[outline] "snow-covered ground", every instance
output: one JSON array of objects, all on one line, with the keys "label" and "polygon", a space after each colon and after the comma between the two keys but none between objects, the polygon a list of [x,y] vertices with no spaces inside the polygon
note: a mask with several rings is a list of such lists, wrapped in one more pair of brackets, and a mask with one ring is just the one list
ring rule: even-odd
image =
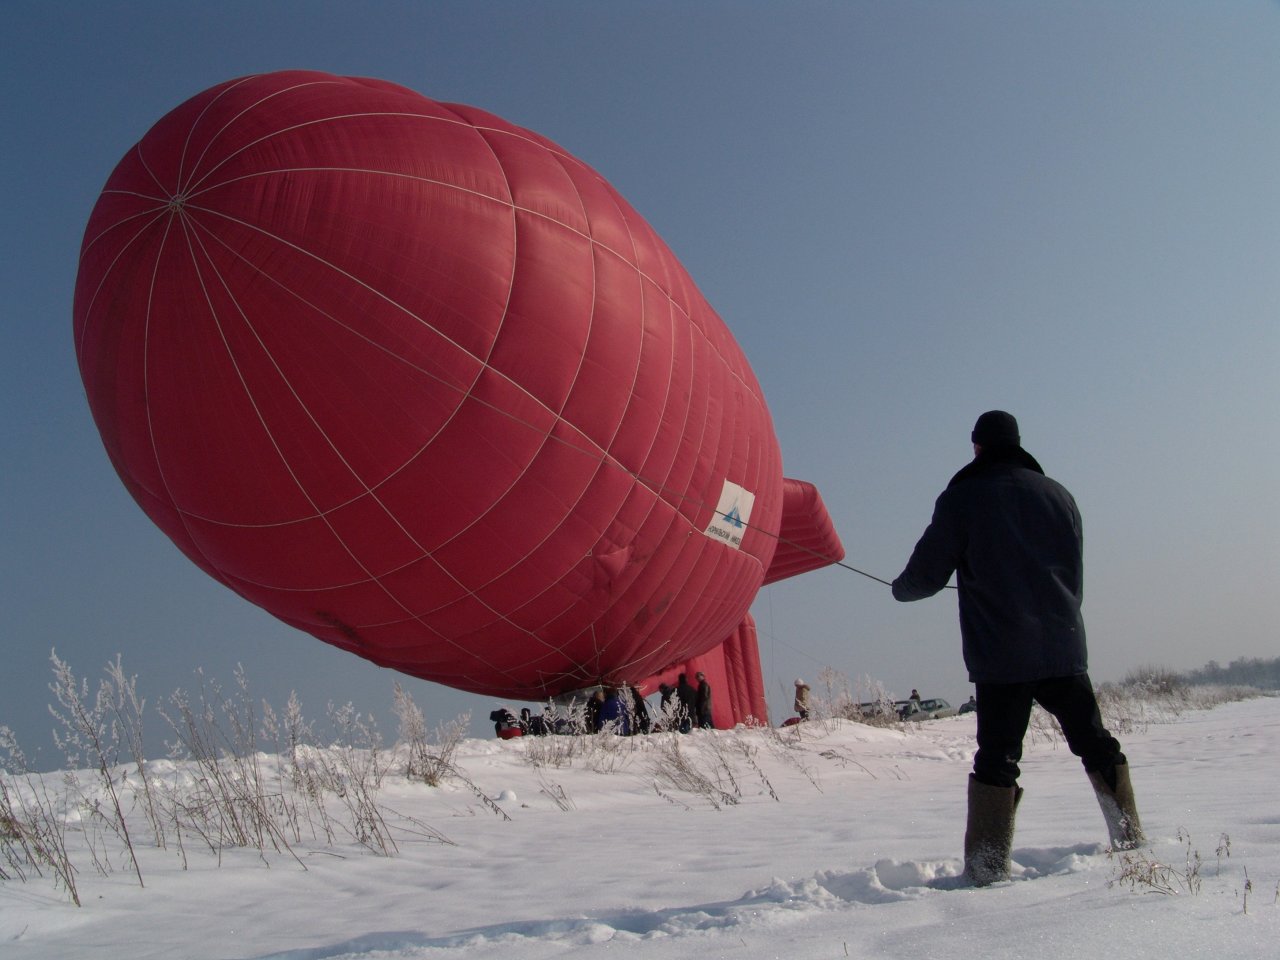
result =
[{"label": "snow-covered ground", "polygon": [[[0,881],[0,957],[96,960],[147,958],[424,958],[528,960],[608,955],[632,958],[991,958],[1170,957],[1275,958],[1280,953],[1280,698],[1258,698],[1145,724],[1121,734],[1150,843],[1125,863],[1107,854],[1103,821],[1080,765],[1061,744],[1039,734],[1027,743],[1012,881],[984,889],[966,888],[957,878],[973,732],[972,715],[894,729],[824,721],[775,732],[720,731],[632,738],[464,740],[455,758],[463,775],[435,788],[388,774],[376,799],[398,852],[380,857],[339,831],[332,845],[310,835],[321,828],[314,810],[280,852],[224,848],[217,857],[194,836],[168,836],[164,850],[150,844],[139,807],[129,813],[144,885],[140,886],[116,837],[101,830],[66,832],[81,908],[47,877]],[[177,786],[192,770],[155,762],[151,777]],[[93,837],[111,873],[95,871],[85,836]],[[1135,873],[1168,883],[1177,893],[1162,894]],[[50,791],[66,789],[61,774],[44,775]],[[329,816],[342,820],[342,802],[329,799]]]}]

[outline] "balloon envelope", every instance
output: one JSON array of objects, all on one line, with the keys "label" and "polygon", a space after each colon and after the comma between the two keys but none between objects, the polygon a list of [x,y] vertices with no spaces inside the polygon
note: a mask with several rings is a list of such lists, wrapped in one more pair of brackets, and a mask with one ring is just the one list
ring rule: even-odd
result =
[{"label": "balloon envelope", "polygon": [[240,595],[317,638],[403,672],[469,690],[532,699],[597,682],[636,681],[712,649],[742,622],[773,558],[784,494],[779,449],[759,385],[732,336],[656,233],[601,176],[553,142],[478,109],[436,102],[389,82],[289,71],[229,81],[195,96],[160,120],[118,164],[93,210],[82,247],[74,309],[75,345],[88,400],[113,465],[137,503],[193,562]]}]

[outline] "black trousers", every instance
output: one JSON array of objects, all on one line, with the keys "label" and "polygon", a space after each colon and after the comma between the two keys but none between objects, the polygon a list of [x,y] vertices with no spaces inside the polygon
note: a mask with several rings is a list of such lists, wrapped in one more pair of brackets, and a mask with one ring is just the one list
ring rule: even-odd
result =
[{"label": "black trousers", "polygon": [[1087,674],[1011,684],[977,684],[977,752],[974,759],[974,776],[979,782],[998,787],[1016,786],[1024,739],[1033,704],[1037,702],[1058,721],[1072,753],[1081,758],[1086,771],[1108,773],[1116,765],[1126,762],[1119,743],[1104,727],[1091,682]]}]

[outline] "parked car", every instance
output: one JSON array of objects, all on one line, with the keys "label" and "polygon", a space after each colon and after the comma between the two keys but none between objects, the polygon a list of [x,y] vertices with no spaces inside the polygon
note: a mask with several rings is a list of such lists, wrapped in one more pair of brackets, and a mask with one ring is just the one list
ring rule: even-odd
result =
[{"label": "parked car", "polygon": [[886,700],[877,701],[863,702],[856,704],[856,708],[858,712],[862,717],[867,718],[890,716],[896,711],[896,705],[892,704]]},{"label": "parked car", "polygon": [[947,700],[940,698],[935,698],[920,701],[920,713],[929,719],[936,719],[956,715],[957,711]]},{"label": "parked car", "polygon": [[957,711],[947,700],[940,698],[898,701],[894,703],[901,720],[917,720],[935,719],[956,715]]}]

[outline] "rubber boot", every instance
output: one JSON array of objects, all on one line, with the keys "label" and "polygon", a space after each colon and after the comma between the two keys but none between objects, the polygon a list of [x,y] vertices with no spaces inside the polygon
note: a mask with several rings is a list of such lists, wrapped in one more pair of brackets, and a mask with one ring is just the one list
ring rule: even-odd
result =
[{"label": "rubber boot", "polygon": [[1010,859],[1016,810],[1023,793],[1022,788],[992,786],[978,781],[971,773],[968,785],[968,815],[964,846],[964,875],[976,886],[984,886],[1009,878],[1011,871]]},{"label": "rubber boot", "polygon": [[[1116,850],[1127,850],[1136,848],[1145,841],[1137,809],[1127,763],[1118,764],[1106,771],[1093,771],[1088,773],[1106,823],[1112,848]],[[1103,773],[1114,771],[1115,783],[1114,788]]]}]

